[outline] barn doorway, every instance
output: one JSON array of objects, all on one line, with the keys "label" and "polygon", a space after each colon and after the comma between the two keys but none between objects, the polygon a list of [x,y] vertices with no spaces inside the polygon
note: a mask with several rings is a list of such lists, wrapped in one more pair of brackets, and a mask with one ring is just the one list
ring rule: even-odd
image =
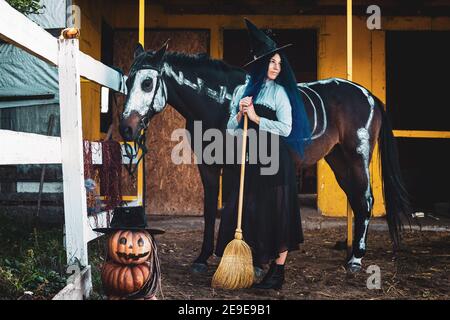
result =
[{"label": "barn doorway", "polygon": [[[280,45],[291,43],[294,44],[285,51],[298,82],[307,82],[317,80],[317,31],[313,29],[273,29],[270,36]],[[225,29],[223,32],[223,60],[232,65],[241,66],[252,60],[250,53],[247,30],[243,29]],[[303,170],[302,179],[298,181],[300,194],[317,194],[317,168],[315,164],[314,166]]]},{"label": "barn doorway", "polygon": [[450,123],[446,115],[450,105],[448,97],[449,84],[448,77],[450,73],[450,48],[448,44],[450,40],[450,31],[391,31],[386,33],[386,72],[387,110],[393,125],[399,148],[400,163],[407,186],[413,198],[414,211],[436,212],[444,204],[450,202],[450,190],[448,186],[450,179],[450,138]]}]

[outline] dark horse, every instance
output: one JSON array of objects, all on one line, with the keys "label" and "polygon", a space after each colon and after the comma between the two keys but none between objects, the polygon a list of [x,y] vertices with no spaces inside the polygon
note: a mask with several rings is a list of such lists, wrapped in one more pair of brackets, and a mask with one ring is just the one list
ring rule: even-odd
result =
[{"label": "dark horse", "polygon": [[[366,251],[367,231],[373,205],[373,198],[370,182],[369,165],[375,144],[379,141],[387,221],[395,249],[399,243],[402,225],[401,214],[408,214],[408,197],[401,178],[396,146],[391,127],[381,101],[360,85],[343,79],[332,78],[311,83],[301,83],[297,85],[301,92],[312,128],[312,143],[308,145],[303,158],[294,156],[297,168],[312,165],[324,157],[332,169],[340,186],[347,195],[355,217],[354,237],[352,253],[348,258],[347,265],[351,271],[360,271],[361,261]],[[192,137],[191,142],[192,150],[195,139],[194,121],[202,121],[202,137],[204,131],[210,128],[220,128],[224,133],[229,114],[229,105],[235,88],[246,81],[246,73],[241,69],[227,65],[223,61],[211,59],[204,55],[187,55],[179,53],[166,53],[167,43],[160,50],[145,52],[141,46],[137,47],[127,83],[128,92],[120,125],[121,134],[126,141],[131,141],[139,138],[141,130],[146,128],[153,115],[162,111],[168,103],[175,108],[186,120],[186,128]],[[214,252],[214,232],[219,186],[219,177],[222,167],[225,175],[228,166],[221,164],[210,164],[200,163],[198,166],[204,189],[204,237],[200,255],[194,262],[193,267],[194,271],[205,271],[208,259]]]}]

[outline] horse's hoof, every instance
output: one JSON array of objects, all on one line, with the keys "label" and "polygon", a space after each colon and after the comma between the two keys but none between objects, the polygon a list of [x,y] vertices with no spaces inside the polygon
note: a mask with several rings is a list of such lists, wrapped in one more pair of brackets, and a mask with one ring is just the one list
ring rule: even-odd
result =
[{"label": "horse's hoof", "polygon": [[191,267],[191,271],[196,274],[202,274],[206,273],[208,268],[207,265],[208,264],[200,263],[193,263]]},{"label": "horse's hoof", "polygon": [[356,263],[352,262],[354,263],[349,263],[347,266],[347,271],[350,273],[354,274],[360,272],[362,269],[362,265],[358,263]]},{"label": "horse's hoof", "polygon": [[264,274],[264,270],[262,268],[255,266],[254,267],[254,277],[257,279],[261,278]]}]

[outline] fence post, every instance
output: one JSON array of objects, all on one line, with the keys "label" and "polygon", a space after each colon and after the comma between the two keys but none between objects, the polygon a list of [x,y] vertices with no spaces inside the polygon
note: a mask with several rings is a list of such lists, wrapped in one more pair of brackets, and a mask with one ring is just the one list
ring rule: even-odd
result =
[{"label": "fence post", "polygon": [[58,42],[58,54],[60,101],[61,145],[64,200],[65,228],[65,239],[68,265],[72,265],[78,261],[83,266],[88,266],[87,235],[87,217],[86,196],[84,178],[83,143],[82,130],[82,118],[80,88],[79,47],[79,43],[77,39],[60,39]]}]

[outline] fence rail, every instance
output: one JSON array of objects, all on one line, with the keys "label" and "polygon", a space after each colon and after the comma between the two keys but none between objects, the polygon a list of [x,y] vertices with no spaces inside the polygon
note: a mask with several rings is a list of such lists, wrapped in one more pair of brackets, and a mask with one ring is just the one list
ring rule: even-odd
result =
[{"label": "fence rail", "polygon": [[[84,184],[84,173],[80,85],[80,77],[86,78],[103,86],[118,92],[125,93],[124,78],[121,73],[105,65],[79,50],[79,43],[77,39],[57,39],[8,4],[4,0],[0,0],[0,38],[53,65],[58,67],[59,77],[61,129],[61,137],[52,137],[27,133],[14,132],[7,130],[0,130],[0,165],[35,164],[61,163],[63,171],[65,239],[68,265],[79,264],[90,272],[88,261],[87,243],[99,235],[91,230],[95,219],[95,226],[105,224],[107,212],[102,212],[95,218],[87,216],[86,199],[86,192]],[[87,276],[85,286],[89,289],[91,285],[91,277]]]}]

